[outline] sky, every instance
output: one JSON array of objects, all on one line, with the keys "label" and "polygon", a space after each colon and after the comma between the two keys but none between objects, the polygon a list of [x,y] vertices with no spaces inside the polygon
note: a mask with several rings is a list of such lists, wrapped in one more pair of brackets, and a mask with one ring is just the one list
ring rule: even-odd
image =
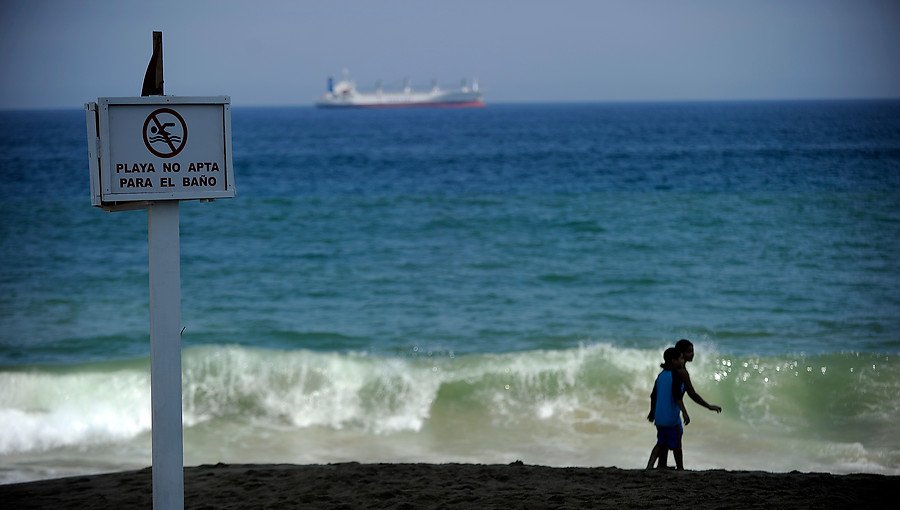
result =
[{"label": "sky", "polygon": [[372,89],[379,80],[388,88],[409,79],[415,85],[456,85],[464,78],[477,78],[488,102],[578,102],[900,98],[900,1],[896,0],[509,0],[149,1],[0,0],[0,109],[79,108],[101,96],[138,96],[152,49],[152,31],[163,31],[166,95],[230,95],[234,106],[310,105],[324,92],[328,75],[340,77],[345,68],[361,89]]}]

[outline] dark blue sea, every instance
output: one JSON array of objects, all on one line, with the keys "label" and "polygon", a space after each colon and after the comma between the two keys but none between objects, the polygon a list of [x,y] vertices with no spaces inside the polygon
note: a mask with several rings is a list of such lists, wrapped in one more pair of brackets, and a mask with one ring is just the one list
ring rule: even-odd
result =
[{"label": "dark blue sea", "polygon": [[[237,198],[180,205],[185,464],[234,463],[424,462],[527,463],[561,466],[644,467],[656,429],[644,419],[663,350],[682,337],[694,341],[697,355],[688,368],[700,395],[725,409],[719,416],[688,401],[692,421],[684,433],[685,465],[691,469],[900,473],[900,102],[797,102],[495,105],[467,110],[334,111],[306,108],[233,108],[233,150]],[[144,467],[150,464],[149,314],[146,210],[109,213],[91,207],[84,111],[0,111],[0,483]]]}]

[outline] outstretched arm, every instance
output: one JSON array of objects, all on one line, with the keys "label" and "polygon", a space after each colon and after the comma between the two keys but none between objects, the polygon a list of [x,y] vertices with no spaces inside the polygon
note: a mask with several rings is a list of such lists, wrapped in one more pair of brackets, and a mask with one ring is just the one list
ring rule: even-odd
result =
[{"label": "outstretched arm", "polygon": [[677,373],[684,384],[685,390],[692,400],[693,400],[698,404],[710,410],[720,413],[722,409],[720,406],[707,403],[695,390],[693,386],[689,375],[686,369],[680,368]]}]

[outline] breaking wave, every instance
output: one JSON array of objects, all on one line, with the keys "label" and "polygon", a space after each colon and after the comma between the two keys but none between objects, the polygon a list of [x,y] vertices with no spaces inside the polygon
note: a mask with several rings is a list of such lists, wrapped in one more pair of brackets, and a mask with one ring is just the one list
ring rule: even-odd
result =
[{"label": "breaking wave", "polygon": [[[513,456],[544,464],[568,465],[615,464],[639,468],[653,439],[653,428],[644,420],[660,352],[595,344],[573,349],[463,355],[446,352],[398,356],[301,350],[283,351],[232,346],[209,346],[186,349],[183,358],[183,401],[186,459],[245,461],[325,462],[339,460],[504,461]],[[893,473],[900,471],[900,450],[893,430],[900,416],[900,375],[896,361],[884,355],[845,353],[804,357],[740,358],[714,352],[689,366],[696,385],[706,399],[726,409],[720,417],[689,403],[694,421],[685,432],[694,466],[773,469],[815,469],[835,472],[866,471]],[[0,371],[0,455],[9,456],[33,455],[54,450],[117,449],[135,442],[146,443],[151,424],[149,370],[147,359],[57,367],[16,368]],[[287,444],[302,436],[317,438],[315,447],[297,439],[304,447]]]}]

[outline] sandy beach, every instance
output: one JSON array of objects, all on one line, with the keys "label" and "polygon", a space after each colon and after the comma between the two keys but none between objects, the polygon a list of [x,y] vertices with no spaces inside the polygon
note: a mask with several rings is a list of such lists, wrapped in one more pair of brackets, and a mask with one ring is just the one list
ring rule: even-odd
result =
[{"label": "sandy beach", "polygon": [[[333,509],[338,508],[465,508],[493,509],[532,508],[865,508],[881,504],[898,485],[898,477],[869,474],[834,475],[823,473],[778,473],[713,470],[705,471],[664,472],[610,468],[555,468],[514,463],[509,465],[431,464],[367,464],[348,463],[325,465],[208,465],[185,468],[185,508],[198,509],[279,508]],[[152,508],[151,473],[149,468],[136,471],[64,478],[0,486],[0,500],[5,508]]]}]

